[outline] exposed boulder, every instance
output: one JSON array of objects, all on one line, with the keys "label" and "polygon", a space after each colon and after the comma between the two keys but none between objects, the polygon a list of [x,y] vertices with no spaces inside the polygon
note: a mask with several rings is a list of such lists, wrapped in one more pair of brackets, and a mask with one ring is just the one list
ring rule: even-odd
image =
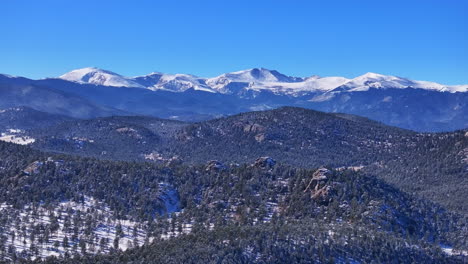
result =
[{"label": "exposed boulder", "polygon": [[331,201],[330,194],[332,187],[329,185],[325,185],[319,189],[312,191],[311,195],[312,199],[317,200],[322,203],[327,203]]},{"label": "exposed boulder", "polygon": [[265,127],[261,125],[257,124],[253,123],[255,124],[248,124],[244,125],[243,131],[247,133],[257,133],[265,131]]},{"label": "exposed boulder", "polygon": [[255,140],[258,142],[263,142],[265,139],[265,135],[264,133],[260,133],[260,134],[255,135]]},{"label": "exposed boulder", "polygon": [[267,168],[272,168],[276,163],[276,161],[270,157],[259,157],[261,158],[257,158],[255,162],[252,165],[252,167]]},{"label": "exposed boulder", "polygon": [[35,161],[27,166],[23,171],[25,174],[29,175],[36,174],[38,173],[40,168],[44,165],[44,162],[39,161]]},{"label": "exposed boulder", "polygon": [[322,167],[320,168],[314,172],[312,179],[313,180],[320,181],[329,179],[326,177],[332,172],[326,168]]},{"label": "exposed boulder", "polygon": [[322,186],[323,186],[327,180],[330,173],[331,173],[330,170],[327,169],[323,167],[318,168],[313,174],[311,179],[308,185],[304,191],[305,192],[313,189],[318,190],[322,184]]},{"label": "exposed boulder", "polygon": [[138,139],[142,139],[143,138],[138,132],[136,129],[129,127],[120,127],[122,128],[117,128],[116,131],[120,133],[128,136],[131,137]]},{"label": "exposed boulder", "polygon": [[321,167],[314,172],[310,181],[304,192],[310,191],[311,198],[317,201],[322,204],[330,203],[331,199],[330,195],[333,190],[332,183],[330,185],[328,181],[331,175],[331,171],[323,167]]}]

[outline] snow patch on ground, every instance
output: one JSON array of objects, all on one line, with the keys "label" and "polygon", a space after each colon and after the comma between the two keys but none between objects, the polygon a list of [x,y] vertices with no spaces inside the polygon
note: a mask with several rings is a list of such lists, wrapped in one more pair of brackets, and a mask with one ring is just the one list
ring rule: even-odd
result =
[{"label": "snow patch on ground", "polygon": [[35,142],[35,139],[28,136],[24,135],[24,131],[23,131],[19,129],[10,129],[6,132],[2,133],[0,133],[0,141],[3,141],[17,144],[24,145],[30,144]]},{"label": "snow patch on ground", "polygon": [[[54,206],[36,205],[28,205],[21,209],[16,209],[12,205],[5,203],[0,204],[0,246],[0,256],[5,256],[6,260],[11,260],[14,253],[19,258],[30,259],[45,258],[51,256],[55,256],[91,254],[104,254],[119,250],[126,250],[133,247],[151,243],[155,237],[164,239],[191,232],[192,223],[185,223],[180,228],[169,230],[163,230],[159,233],[150,233],[152,223],[145,221],[118,218],[106,203],[85,195],[80,202],[72,201],[64,201]],[[180,204],[177,191],[165,183],[161,183],[161,197],[166,205],[166,215],[179,214]],[[163,222],[171,222],[171,217],[156,220]]]},{"label": "snow patch on ground", "polygon": [[67,201],[61,203],[52,209],[41,206],[26,206],[20,211],[5,203],[0,206],[0,216],[8,218],[7,224],[0,227],[3,232],[1,239],[7,251],[14,252],[20,257],[33,259],[67,254],[71,255],[89,253],[93,254],[109,252],[116,249],[125,250],[132,247],[142,245],[146,242],[153,241],[147,236],[144,223],[116,218],[113,213],[106,204],[90,197],[85,197],[82,203]]},{"label": "snow patch on ground", "polygon": [[457,250],[450,246],[446,245],[440,245],[441,248],[444,253],[451,256],[468,256],[468,251],[462,250]]}]

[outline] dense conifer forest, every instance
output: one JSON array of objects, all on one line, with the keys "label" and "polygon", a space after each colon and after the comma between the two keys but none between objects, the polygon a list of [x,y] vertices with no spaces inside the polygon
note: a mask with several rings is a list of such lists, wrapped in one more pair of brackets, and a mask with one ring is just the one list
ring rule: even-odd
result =
[{"label": "dense conifer forest", "polygon": [[[0,169],[1,181],[5,183],[0,189],[2,208],[0,227],[3,231],[0,249],[3,260],[37,259],[42,253],[45,263],[63,262],[86,263],[233,262],[289,262],[332,261],[387,262],[394,259],[404,262],[463,262],[463,252],[467,251],[468,224],[466,216],[448,211],[441,206],[402,191],[375,177],[353,169],[336,169],[322,167],[313,169],[300,169],[265,158],[246,164],[225,164],[215,161],[202,165],[163,164],[102,160],[44,153],[9,143],[0,143],[1,162]],[[15,242],[19,236],[28,249],[17,250]],[[57,257],[45,257],[47,252],[57,252]],[[63,205],[65,201],[75,205],[73,210]],[[98,252],[110,254],[106,256],[92,256]],[[450,255],[443,251],[444,247],[450,248]],[[86,210],[77,210],[76,205],[81,205]],[[109,231],[107,236],[102,234],[104,229]],[[93,198],[99,203],[88,203]],[[14,233],[7,232],[16,226]]]},{"label": "dense conifer forest", "polygon": [[418,133],[385,125],[365,118],[344,114],[331,114],[299,108],[285,107],[276,110],[253,112],[192,124],[147,117],[116,117],[95,119],[76,122],[64,122],[51,128],[31,130],[28,135],[37,139],[33,147],[43,150],[113,160],[152,161],[163,163],[174,162],[183,162],[189,164],[200,164],[214,159],[226,163],[247,163],[261,156],[269,156],[284,163],[303,168],[314,168],[325,165],[336,168],[343,167],[360,167],[363,171],[385,180],[408,192],[417,194],[459,212],[466,213],[468,209],[464,198],[468,184],[468,130],[462,130],[444,133]]},{"label": "dense conifer forest", "polygon": [[84,120],[56,120],[48,115],[49,127],[22,126],[24,136],[35,137],[36,141],[28,147],[0,141],[0,260],[6,262],[31,263],[311,263],[462,263],[468,260],[468,225],[466,196],[468,151],[467,131],[440,133],[419,133],[386,126],[361,117],[339,114],[329,114],[297,108],[283,108],[278,110],[249,113],[193,124],[147,117],[118,117]]}]

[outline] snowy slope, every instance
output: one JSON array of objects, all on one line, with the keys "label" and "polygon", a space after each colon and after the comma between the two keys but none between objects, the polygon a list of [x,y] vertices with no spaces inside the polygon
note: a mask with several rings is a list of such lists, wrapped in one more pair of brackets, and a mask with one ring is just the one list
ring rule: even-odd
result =
[{"label": "snowy slope", "polygon": [[156,90],[163,90],[175,92],[183,92],[189,89],[191,89],[209,92],[215,92],[212,88],[205,84],[205,78],[200,78],[196,76],[187,74],[173,74],[151,73],[152,74],[132,78],[132,80],[144,86],[148,89],[155,91]]},{"label": "snowy slope", "polygon": [[96,68],[94,67],[88,67],[90,68],[85,68],[74,70],[63,75],[59,77],[61,79],[80,83],[84,83],[100,85],[108,86],[121,87],[132,87],[145,88],[145,87],[127,78],[113,72]]},{"label": "snowy slope", "polygon": [[287,76],[277,71],[263,68],[256,68],[228,73],[211,78],[203,78],[188,74],[168,74],[157,72],[146,75],[134,77],[125,77],[109,71],[91,67],[72,71],[59,77],[61,79],[81,83],[86,83],[106,86],[146,88],[153,91],[160,90],[175,92],[184,92],[190,89],[214,93],[233,94],[248,90],[261,91],[270,91],[276,94],[298,96],[308,92],[318,93],[331,91],[336,92],[345,91],[349,92],[364,91],[371,89],[378,89],[395,88],[400,89],[413,88],[444,92],[468,92],[468,85],[456,85],[452,86],[426,81],[418,81],[400,77],[379,74],[370,72],[352,79],[348,79],[344,77],[326,77],[312,76],[307,78]]},{"label": "snowy slope", "polygon": [[347,82],[341,86],[337,87],[337,90],[356,91],[366,91],[372,88],[382,89],[389,88],[397,88],[401,89],[408,88],[415,88],[428,90],[432,90],[444,92],[466,92],[468,85],[450,86],[444,85],[433,82],[425,81],[417,81],[399,77],[374,73],[369,72],[363,75],[357,77]]},{"label": "snowy slope", "polygon": [[294,82],[290,83],[280,82],[273,82],[257,83],[251,86],[250,89],[261,90],[269,90],[279,94],[298,95],[305,92],[325,92],[334,89],[339,86],[344,84],[350,80],[343,77],[322,77],[314,76],[309,78],[308,78],[301,82]]},{"label": "snowy slope", "polygon": [[216,77],[207,79],[206,82],[211,88],[221,93],[232,93],[235,91],[229,88],[244,88],[258,90],[266,89],[274,91],[284,90],[280,88],[286,86],[284,84],[302,82],[304,78],[287,76],[276,71],[263,68],[254,68],[252,69],[222,74],[222,75]]},{"label": "snowy slope", "polygon": [[213,84],[216,83],[220,83],[224,80],[228,80],[232,82],[298,82],[303,80],[303,78],[287,76],[278,72],[279,71],[264,69],[266,68],[255,68],[251,69],[245,70],[235,72],[227,73],[220,75],[220,76],[208,79],[207,83]]}]

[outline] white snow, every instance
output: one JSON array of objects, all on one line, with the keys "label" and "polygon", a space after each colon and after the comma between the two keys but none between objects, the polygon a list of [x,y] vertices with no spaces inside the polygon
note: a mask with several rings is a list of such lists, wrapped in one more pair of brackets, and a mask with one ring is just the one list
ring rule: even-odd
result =
[{"label": "white snow", "polygon": [[427,81],[419,81],[388,75],[384,75],[370,72],[352,79],[344,84],[347,91],[366,91],[372,88],[382,89],[389,88],[399,88],[397,89],[414,88],[421,89],[438,91],[443,92],[467,92],[468,85],[449,86]]},{"label": "white snow", "polygon": [[302,82],[294,82],[292,83],[278,82],[256,83],[250,87],[252,89],[256,89],[260,90],[264,89],[273,91],[277,93],[289,94],[293,95],[302,92],[322,92],[329,91],[335,88],[344,84],[349,80],[343,77],[318,77],[307,79]]},{"label": "white snow", "polygon": [[133,81],[128,78],[115,73],[110,71],[100,69],[93,67],[89,67],[71,71],[59,77],[61,79],[80,83],[84,83],[100,85],[108,86],[121,87],[129,87],[146,88],[141,85]]},{"label": "white snow", "polygon": [[147,75],[132,77],[125,77],[112,72],[91,67],[74,70],[59,77],[64,80],[108,86],[145,88],[154,91],[184,92],[190,89],[213,93],[233,94],[241,90],[270,91],[276,94],[282,94],[296,96],[311,92],[318,93],[349,91],[366,91],[372,88],[378,89],[395,88],[402,89],[413,88],[452,93],[468,91],[468,85],[445,85],[433,82],[412,80],[405,78],[369,72],[360,76],[350,79],[342,77],[326,77],[312,76],[307,78],[287,76],[276,71],[263,68],[256,68],[228,73],[211,78],[203,78],[188,74],[167,74],[156,72]]},{"label": "white snow", "polygon": [[23,131],[19,129],[8,129],[8,132],[0,133],[0,141],[3,141],[17,144],[24,145],[30,144],[35,142],[35,139],[28,136],[24,135],[24,131]]},{"label": "white snow", "polygon": [[26,145],[31,144],[35,142],[35,140],[36,139],[25,136],[10,135],[2,133],[0,137],[0,141],[8,142],[17,144],[22,145]]},{"label": "white snow", "polygon": [[146,88],[154,91],[157,90],[163,90],[177,92],[183,92],[189,89],[191,89],[213,93],[216,92],[204,83],[204,79],[192,75],[186,74],[162,74],[159,80],[151,86]]},{"label": "white snow", "polygon": [[220,75],[220,76],[208,79],[207,83],[215,83],[222,82],[223,79],[227,79],[233,82],[248,82],[246,83],[253,82],[290,82],[301,81],[304,79],[295,77],[287,76],[275,71],[270,70],[263,68],[252,68],[254,69],[249,69],[235,72],[227,73]]},{"label": "white snow", "polygon": [[441,248],[444,253],[451,256],[453,255],[464,256],[468,256],[468,251],[461,250],[457,250],[450,246],[446,245],[440,245]]},{"label": "white snow", "polygon": [[[84,203],[79,203],[67,201],[62,202],[52,210],[41,206],[37,210],[37,214],[33,214],[30,206],[25,207],[19,211],[15,209],[10,205],[4,203],[0,205],[0,214],[5,213],[9,215],[17,215],[20,222],[10,222],[5,225],[0,227],[4,229],[8,235],[8,240],[6,240],[6,248],[13,244],[17,253],[23,252],[31,256],[32,259],[63,255],[66,251],[72,254],[74,245],[79,243],[82,238],[86,241],[86,252],[94,254],[101,253],[108,253],[114,245],[114,241],[117,236],[117,229],[119,225],[122,227],[122,233],[119,238],[118,245],[119,249],[124,250],[137,245],[143,245],[145,241],[150,242],[154,239],[149,237],[148,238],[145,229],[145,223],[137,222],[115,218],[114,214],[106,204],[91,197],[85,197]],[[37,240],[43,236],[42,232],[36,232],[36,238],[32,238],[32,227],[39,228],[48,228],[52,222],[52,217],[56,218],[58,225],[56,231],[50,233],[46,242],[40,243]],[[74,226],[74,218],[79,217],[85,224],[87,215],[91,212],[100,221],[91,231],[87,230],[86,225]],[[64,247],[63,244],[64,237],[68,237],[69,247]],[[39,254],[32,254],[32,248],[36,247]],[[106,239],[106,243],[102,246],[100,242],[102,238]],[[79,246],[75,253],[80,253],[81,250]],[[74,233],[78,236],[73,241]],[[67,226],[66,219],[68,219],[68,228]]]}]

